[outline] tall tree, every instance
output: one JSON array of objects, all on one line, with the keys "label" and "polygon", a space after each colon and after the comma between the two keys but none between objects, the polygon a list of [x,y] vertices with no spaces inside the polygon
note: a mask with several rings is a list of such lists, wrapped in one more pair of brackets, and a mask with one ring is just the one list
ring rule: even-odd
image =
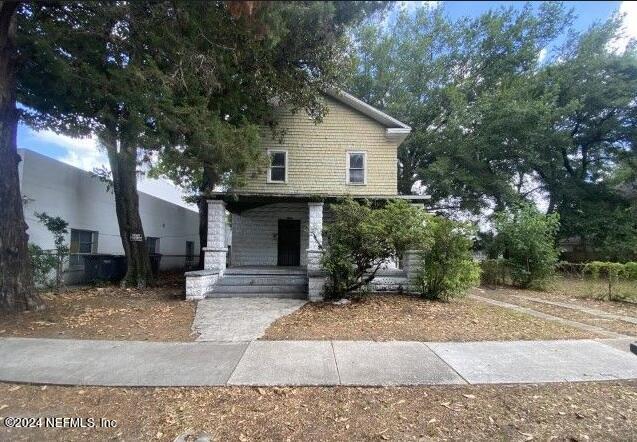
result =
[{"label": "tall tree", "polygon": [[168,31],[177,25],[178,17],[172,2],[126,2],[105,1],[40,4],[28,4],[21,8],[18,33],[21,62],[18,66],[18,98],[26,107],[22,114],[26,122],[37,128],[46,128],[74,136],[95,134],[107,153],[112,174],[117,216],[122,244],[128,261],[128,269],[124,282],[141,287],[152,281],[152,272],[139,211],[137,188],[138,166],[147,158],[148,152],[166,143],[166,134],[160,129],[160,121],[169,109],[172,85],[178,69],[177,36]]},{"label": "tall tree", "polygon": [[414,183],[421,182],[431,196],[434,205],[447,204],[476,211],[507,193],[517,170],[499,146],[481,142],[470,135],[487,136],[487,132],[481,131],[478,120],[482,100],[493,101],[495,92],[517,78],[532,75],[537,66],[540,51],[569,23],[571,16],[559,3],[542,3],[536,8],[529,4],[520,9],[508,8],[488,12],[474,19],[448,20],[441,8],[422,8],[413,13],[403,12],[388,28],[375,25],[364,28],[358,33],[358,43],[355,49],[356,67],[352,81],[353,91],[410,124],[414,130],[400,148],[399,189],[401,193],[411,193]]},{"label": "tall tree", "polygon": [[572,35],[559,54],[559,61],[547,65],[534,79],[535,87],[541,96],[552,96],[549,118],[541,128],[545,131],[542,144],[536,143],[526,159],[538,175],[549,200],[549,211],[559,212],[562,221],[561,232],[562,237],[579,236],[592,246],[598,248],[602,258],[626,260],[637,256],[637,221],[634,217],[630,195],[617,179],[622,168],[627,171],[637,162],[637,50],[634,42],[621,52],[611,51],[610,47],[620,27],[620,18],[615,18],[599,24],[580,34]]},{"label": "tall tree", "polygon": [[43,306],[42,300],[33,289],[30,256],[28,252],[28,242],[27,227],[24,217],[19,182],[18,165],[21,160],[17,152],[16,138],[18,119],[18,112],[16,108],[16,24],[18,3],[11,1],[0,1],[0,311],[19,311],[35,309]]},{"label": "tall tree", "polygon": [[[198,54],[198,58],[186,58],[174,91],[174,118],[168,120],[175,125],[168,130],[175,134],[175,139],[161,151],[160,162],[153,172],[165,175],[197,197],[200,214],[200,242],[205,245],[207,234],[207,210],[206,197],[218,186],[232,187],[241,186],[242,172],[264,160],[258,143],[261,136],[273,136],[261,129],[268,126],[275,131],[275,107],[284,105],[296,110],[305,109],[318,118],[325,110],[320,98],[321,90],[336,84],[345,66],[345,30],[366,16],[385,7],[382,2],[274,2],[255,4],[253,8],[236,10],[236,2],[224,6],[202,3],[185,4],[180,10],[180,34],[185,53]],[[206,60],[205,67],[214,65],[215,69],[200,73],[201,60]]]}]

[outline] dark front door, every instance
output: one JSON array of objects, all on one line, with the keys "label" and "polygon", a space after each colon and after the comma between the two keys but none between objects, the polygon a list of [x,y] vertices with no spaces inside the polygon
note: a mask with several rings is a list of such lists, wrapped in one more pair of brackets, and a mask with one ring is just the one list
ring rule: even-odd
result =
[{"label": "dark front door", "polygon": [[277,266],[300,266],[300,220],[278,220],[278,253]]}]

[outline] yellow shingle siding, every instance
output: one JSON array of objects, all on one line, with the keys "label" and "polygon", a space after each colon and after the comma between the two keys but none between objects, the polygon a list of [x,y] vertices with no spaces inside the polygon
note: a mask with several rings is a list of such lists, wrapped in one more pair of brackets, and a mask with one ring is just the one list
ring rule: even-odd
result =
[{"label": "yellow shingle siding", "polygon": [[[286,131],[282,141],[273,138],[269,130],[265,129],[262,135],[262,150],[287,150],[287,183],[267,183],[267,170],[259,172],[253,171],[248,172],[244,186],[235,190],[245,193],[321,194],[338,195],[397,195],[397,141],[386,138],[386,127],[351,108],[329,97],[325,97],[329,110],[322,123],[315,124],[303,110],[293,114],[284,110],[279,117],[279,128]],[[367,183],[363,185],[350,185],[346,183],[346,156],[348,151],[366,151],[367,175]]]}]

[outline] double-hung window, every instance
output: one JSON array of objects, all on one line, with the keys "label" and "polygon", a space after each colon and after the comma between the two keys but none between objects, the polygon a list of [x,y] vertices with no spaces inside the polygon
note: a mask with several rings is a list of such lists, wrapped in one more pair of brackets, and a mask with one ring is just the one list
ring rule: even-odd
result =
[{"label": "double-hung window", "polygon": [[97,252],[97,242],[98,232],[85,230],[71,229],[70,256],[70,266],[78,266],[83,265],[83,260],[82,255],[92,254]]},{"label": "double-hung window", "polygon": [[366,184],[366,152],[356,152],[352,151],[347,153],[347,184],[362,185]]},{"label": "double-hung window", "polygon": [[268,173],[268,183],[283,183],[287,182],[287,151],[277,151],[273,150],[268,152],[270,159],[270,163]]}]

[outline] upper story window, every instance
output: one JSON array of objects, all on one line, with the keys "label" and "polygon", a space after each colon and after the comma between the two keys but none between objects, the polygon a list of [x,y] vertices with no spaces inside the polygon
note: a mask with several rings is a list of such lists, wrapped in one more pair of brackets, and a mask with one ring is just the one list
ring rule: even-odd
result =
[{"label": "upper story window", "polygon": [[349,184],[362,185],[366,184],[366,152],[347,152],[347,183]]},{"label": "upper story window", "polygon": [[287,151],[269,151],[268,153],[270,157],[270,164],[268,172],[268,182],[273,183],[283,183],[287,182]]},{"label": "upper story window", "polygon": [[155,254],[159,253],[159,245],[160,239],[156,237],[146,237],[145,241],[149,254]]},{"label": "upper story window", "polygon": [[98,232],[85,230],[71,229],[70,256],[70,265],[75,266],[83,264],[83,259],[81,255],[91,254],[97,252],[97,244]]}]

